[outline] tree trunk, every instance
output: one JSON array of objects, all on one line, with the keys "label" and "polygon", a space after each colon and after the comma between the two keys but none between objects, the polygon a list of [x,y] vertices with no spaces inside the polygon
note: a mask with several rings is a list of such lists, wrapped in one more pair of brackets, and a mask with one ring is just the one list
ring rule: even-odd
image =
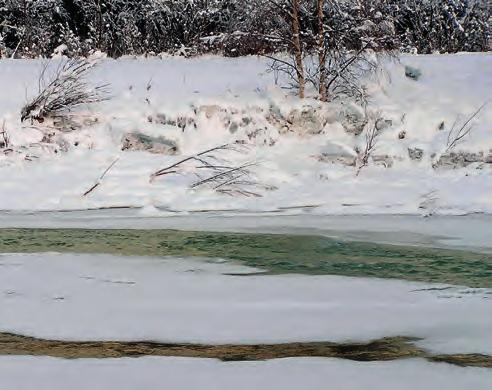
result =
[{"label": "tree trunk", "polygon": [[101,0],[97,0],[97,32],[96,30],[97,37],[97,48],[102,51],[104,52],[106,49],[102,47],[103,27],[103,20],[101,4]]},{"label": "tree trunk", "polygon": [[302,51],[300,36],[299,8],[300,10],[299,0],[292,0],[292,23],[293,41],[296,69],[299,86],[299,97],[304,99],[305,93],[305,78],[303,66]]},{"label": "tree trunk", "polygon": [[328,99],[328,94],[326,82],[326,53],[325,40],[324,17],[324,6],[325,0],[317,0],[317,6],[318,28],[318,45],[319,67],[319,97],[321,101],[326,102]]}]

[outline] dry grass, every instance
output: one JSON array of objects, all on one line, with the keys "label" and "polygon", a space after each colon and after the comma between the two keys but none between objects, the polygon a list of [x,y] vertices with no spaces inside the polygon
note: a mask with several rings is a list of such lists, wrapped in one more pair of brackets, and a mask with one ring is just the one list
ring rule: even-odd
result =
[{"label": "dry grass", "polygon": [[94,87],[88,83],[87,78],[90,72],[97,64],[86,59],[70,59],[68,60],[63,60],[56,68],[50,76],[47,76],[49,63],[46,63],[41,72],[38,82],[38,94],[23,107],[21,113],[21,121],[30,120],[42,123],[45,119],[65,115],[76,107],[81,105],[97,103],[108,99],[107,85],[98,85]]},{"label": "dry grass", "polygon": [[244,345],[210,345],[188,344],[172,344],[152,342],[121,342],[117,341],[105,342],[86,342],[45,340],[6,333],[0,333],[0,355],[24,355],[47,356],[74,359],[75,358],[114,358],[144,356],[166,356],[208,358],[214,358],[226,361],[250,361],[292,357],[335,357],[352,360],[363,361],[390,360],[406,357],[419,356],[422,352],[410,343],[411,339],[401,337],[380,339],[368,343],[340,344],[325,342],[270,344]]},{"label": "dry grass", "polygon": [[223,361],[254,361],[294,357],[318,357],[337,358],[358,361],[387,361],[413,357],[420,357],[436,362],[443,362],[463,366],[492,367],[492,357],[487,355],[467,354],[445,355],[432,356],[412,343],[418,339],[407,337],[394,337],[384,338],[364,343],[343,343],[319,342],[242,345],[231,344],[223,345],[180,344],[149,342],[128,342],[110,341],[88,342],[45,340],[8,333],[0,333],[0,355],[17,355],[46,356],[71,359],[88,358],[113,358],[151,356],[163,356],[219,359]]}]

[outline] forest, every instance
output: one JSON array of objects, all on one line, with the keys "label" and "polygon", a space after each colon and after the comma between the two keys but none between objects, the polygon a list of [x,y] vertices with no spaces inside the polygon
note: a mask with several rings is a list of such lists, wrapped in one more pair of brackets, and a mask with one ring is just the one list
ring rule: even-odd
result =
[{"label": "forest", "polygon": [[[165,54],[191,56],[208,53],[233,57],[291,51],[290,11],[293,0],[26,0],[0,0],[0,58],[27,58],[50,57],[54,52],[70,56],[86,56],[98,50],[114,58],[126,55],[144,55],[149,56]],[[335,41],[346,49],[357,49],[368,40],[379,43],[374,49],[388,49],[417,54],[469,52],[486,51],[490,49],[490,34],[491,6],[487,0],[323,0],[324,32],[328,44]],[[300,44],[307,50],[315,48],[319,27],[317,20],[318,0],[296,0],[299,6]]]}]

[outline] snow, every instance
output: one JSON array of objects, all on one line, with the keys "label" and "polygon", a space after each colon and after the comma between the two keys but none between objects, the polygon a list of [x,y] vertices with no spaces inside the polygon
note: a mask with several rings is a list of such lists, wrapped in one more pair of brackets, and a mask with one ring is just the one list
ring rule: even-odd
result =
[{"label": "snow", "polygon": [[[459,170],[434,170],[431,166],[431,154],[440,155],[444,150],[448,131],[458,114],[464,118],[490,99],[492,87],[492,54],[403,56],[400,63],[388,63],[388,79],[370,85],[373,92],[372,111],[380,110],[385,118],[392,120],[393,126],[381,134],[376,153],[394,157],[393,168],[385,168],[371,164],[357,176],[355,167],[320,162],[313,157],[338,145],[338,150],[351,151],[364,143],[364,136],[356,137],[345,132],[338,121],[328,123],[321,135],[280,134],[264,118],[272,104],[284,114],[303,104],[275,84],[273,75],[267,72],[267,59],[253,57],[226,59],[217,57],[146,59],[123,58],[118,60],[105,59],[93,75],[93,81],[111,83],[113,100],[84,110],[80,114],[98,116],[98,124],[64,135],[69,144],[79,143],[66,153],[53,154],[46,146],[21,148],[41,140],[40,131],[19,123],[20,110],[26,98],[35,92],[42,62],[38,60],[0,60],[0,125],[4,118],[13,146],[20,149],[20,154],[0,156],[0,210],[68,210],[107,207],[144,207],[152,211],[157,207],[175,211],[236,210],[259,212],[299,208],[291,213],[302,213],[305,205],[315,214],[464,214],[472,212],[492,213],[492,170],[489,164],[474,164]],[[182,154],[187,155],[246,136],[240,131],[232,135],[220,114],[209,118],[202,113],[195,116],[197,128],[183,131],[173,126],[148,123],[148,116],[164,113],[168,116],[193,115],[193,109],[205,106],[216,106],[229,112],[243,112],[268,129],[254,140],[249,155],[233,157],[235,163],[258,161],[255,173],[260,182],[277,187],[275,191],[263,191],[263,198],[228,197],[206,190],[191,191],[187,188],[194,176],[168,177],[149,183],[149,175],[158,169],[177,161],[182,156],[162,156],[141,152],[120,152],[120,139],[125,132],[140,131],[150,135],[163,135],[178,142]],[[473,132],[456,150],[488,153],[492,146],[490,127],[492,111],[489,103],[473,123]],[[98,188],[86,198],[82,195],[118,155],[120,159]],[[418,82],[403,76],[406,64],[418,67],[424,75]],[[409,160],[407,148],[418,147],[425,151],[421,162]],[[335,103],[328,108],[336,116],[341,107]],[[398,134],[405,129],[407,136],[404,140],[398,140]],[[305,104],[316,105],[314,100],[306,99]],[[275,146],[262,145],[273,140]],[[445,129],[437,130],[443,120]]]},{"label": "snow", "polygon": [[492,353],[490,330],[492,326],[490,291],[483,289],[452,288],[442,291],[424,289],[430,285],[393,280],[323,276],[286,275],[280,276],[232,276],[231,273],[250,273],[258,270],[224,262],[219,259],[144,258],[101,255],[37,254],[5,254],[0,256],[0,306],[2,310],[0,330],[49,339],[74,340],[153,340],[165,342],[230,343],[249,343],[303,341],[343,341],[368,340],[391,336],[413,336],[425,338],[418,343],[425,348],[440,353]]},{"label": "snow", "polygon": [[0,357],[0,388],[20,390],[108,390],[113,389],[124,390],[147,389],[200,390],[205,388],[209,390],[251,389],[266,390],[277,389],[290,390],[299,389],[314,390],[330,388],[348,390],[378,389],[383,390],[426,390],[437,389],[460,390],[466,389],[489,390],[492,383],[492,370],[476,368],[463,368],[411,359],[402,361],[369,363],[343,361],[332,359],[285,359],[262,362],[232,362],[224,363],[214,360],[175,358],[154,358],[91,360],[63,360],[47,358],[13,357],[8,358]]},{"label": "snow", "polygon": [[[112,100],[77,111],[78,116],[97,117],[97,123],[63,135],[69,149],[55,154],[52,145],[40,144],[42,132],[19,119],[22,106],[36,91],[41,60],[0,60],[0,130],[4,122],[15,153],[0,152],[0,227],[165,228],[196,230],[318,234],[365,241],[460,248],[491,252],[490,216],[469,213],[492,213],[492,165],[475,163],[460,169],[432,169],[432,162],[444,152],[448,131],[458,115],[463,119],[492,98],[492,54],[403,56],[400,63],[388,63],[388,77],[369,85],[373,94],[370,110],[379,112],[393,124],[378,139],[376,154],[393,158],[391,169],[371,163],[357,177],[355,167],[317,161],[321,153],[352,158],[356,147],[364,147],[364,135],[356,137],[344,131],[339,115],[345,106],[338,102],[325,106],[331,117],[321,134],[311,135],[301,125],[300,134],[281,134],[266,118],[272,106],[284,115],[305,105],[315,107],[318,103],[309,97],[302,103],[277,85],[264,58],[250,57],[231,59],[217,57],[145,59],[141,58],[102,59],[91,80],[111,84]],[[0,331],[65,340],[152,340],[166,342],[225,343],[257,343],[303,341],[361,341],[397,335],[422,337],[418,345],[434,353],[492,353],[490,290],[453,287],[442,291],[425,289],[440,286],[394,280],[302,275],[246,275],[261,271],[218,259],[182,258],[152,258],[48,253],[44,254],[0,254]],[[344,389],[489,389],[492,385],[492,370],[460,367],[411,359],[389,362],[360,363],[333,359],[296,358],[261,362],[224,362],[202,359],[163,358],[62,360],[45,357],[1,357],[0,362],[0,389],[26,390],[171,388],[176,389],[316,389],[329,387]],[[207,190],[188,190],[192,174],[149,181],[149,174],[186,156],[239,138],[250,141],[249,154],[228,156],[236,165],[246,161],[259,162],[254,171],[259,181],[273,187],[260,198],[227,197]],[[120,151],[122,134],[137,131],[178,142],[181,156],[168,156]],[[473,122],[473,132],[455,150],[472,153],[492,151],[492,111],[490,102]],[[244,128],[232,134],[227,123],[245,115],[265,131],[250,140]],[[196,130],[148,121],[162,114],[173,119],[183,116],[195,119]],[[81,196],[117,157],[118,161],[92,194]],[[419,82],[404,77],[405,64],[422,70]],[[421,161],[410,161],[408,148],[421,148],[425,154]],[[86,211],[105,207],[134,207],[127,210]]]}]

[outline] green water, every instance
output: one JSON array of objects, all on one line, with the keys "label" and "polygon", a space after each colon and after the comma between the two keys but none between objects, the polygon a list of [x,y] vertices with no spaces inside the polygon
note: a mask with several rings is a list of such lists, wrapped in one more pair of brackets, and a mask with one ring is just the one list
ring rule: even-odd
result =
[{"label": "green water", "polygon": [[475,287],[492,287],[492,255],[474,253],[462,251],[399,246],[354,242],[347,242],[318,236],[262,234],[188,232],[169,230],[95,230],[73,229],[0,229],[0,252],[43,252],[100,253],[147,256],[194,256],[230,259],[246,265],[261,268],[272,274],[293,273],[322,275],[327,274],[366,277],[393,278],[424,282],[445,283]]}]

